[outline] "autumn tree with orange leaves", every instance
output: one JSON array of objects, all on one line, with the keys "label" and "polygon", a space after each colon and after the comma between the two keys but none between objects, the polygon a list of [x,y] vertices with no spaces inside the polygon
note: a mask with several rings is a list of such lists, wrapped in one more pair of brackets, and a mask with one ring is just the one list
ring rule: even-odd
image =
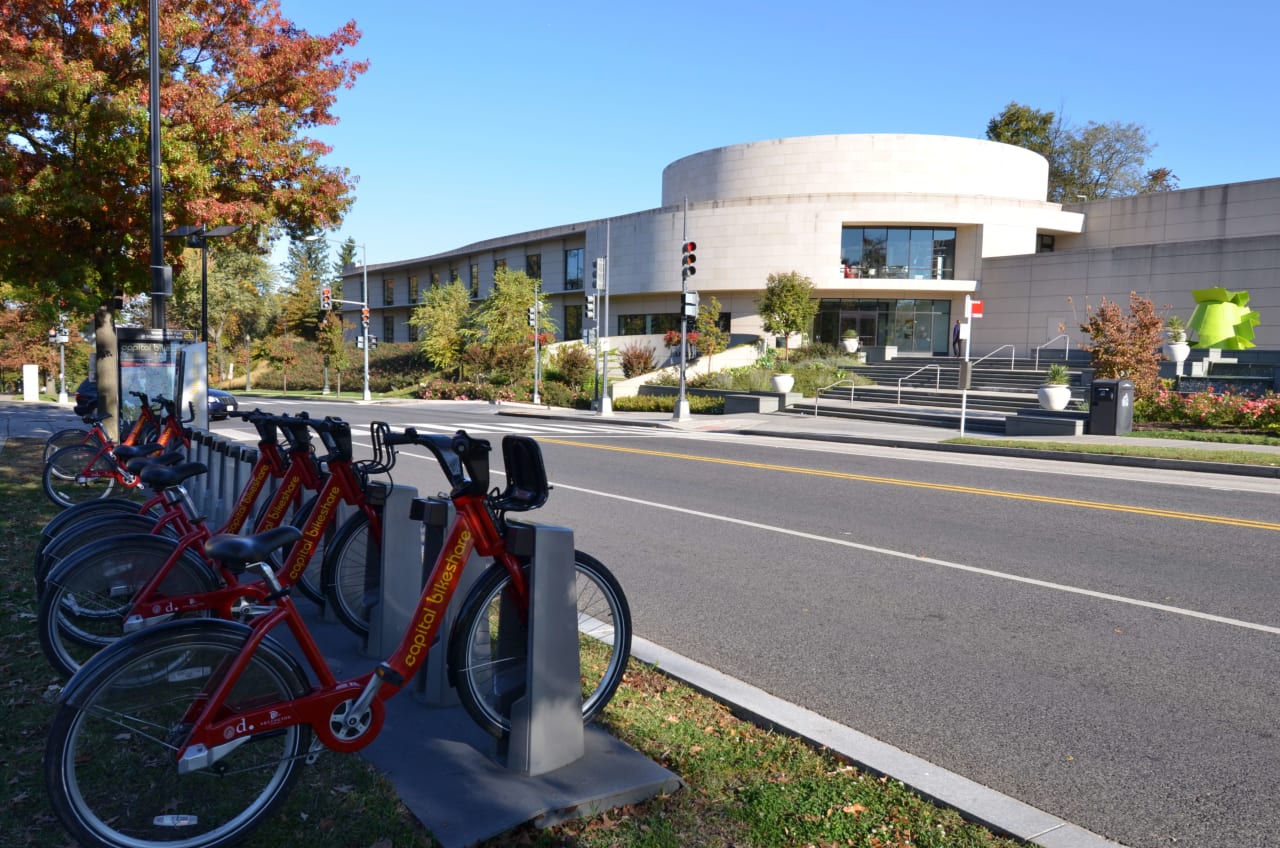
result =
[{"label": "autumn tree with orange leaves", "polygon": [[[24,303],[40,309],[62,297],[72,312],[93,316],[98,335],[114,336],[112,303],[116,296],[150,292],[148,0],[2,0],[0,8],[0,276]],[[223,241],[264,250],[268,231],[298,236],[336,226],[351,203],[354,180],[346,169],[324,164],[329,147],[306,134],[314,128],[337,123],[332,110],[339,89],[351,87],[368,63],[341,58],[361,37],[353,20],[330,35],[312,35],[282,16],[277,0],[165,0],[160,5],[161,129],[165,232],[182,225],[245,225],[238,235]],[[170,240],[167,262],[179,259],[182,240]]]}]

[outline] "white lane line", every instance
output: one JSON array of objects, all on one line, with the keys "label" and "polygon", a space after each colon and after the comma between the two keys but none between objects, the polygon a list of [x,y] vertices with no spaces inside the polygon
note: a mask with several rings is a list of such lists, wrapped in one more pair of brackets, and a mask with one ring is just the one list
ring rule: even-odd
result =
[{"label": "white lane line", "polygon": [[1280,635],[1280,627],[1263,624],[1067,585],[900,551],[893,550],[761,523],[590,489],[553,481],[554,487],[722,522],[902,559],[915,563],[924,563],[964,572],[1002,579],[1012,582],[1169,613],[1205,621],[1276,635]]}]

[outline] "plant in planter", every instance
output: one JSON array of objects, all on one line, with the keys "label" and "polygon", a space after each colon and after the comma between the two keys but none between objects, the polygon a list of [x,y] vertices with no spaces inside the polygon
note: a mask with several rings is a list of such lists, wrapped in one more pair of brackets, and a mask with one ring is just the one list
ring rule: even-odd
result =
[{"label": "plant in planter", "polygon": [[1166,358],[1180,365],[1189,357],[1190,346],[1187,340],[1187,328],[1181,317],[1175,314],[1168,317],[1165,322],[1165,333],[1166,341],[1162,346],[1162,352]]},{"label": "plant in planter", "polygon": [[774,392],[790,392],[794,386],[795,379],[788,362],[783,360],[776,363],[774,367],[774,373],[771,380]]},{"label": "plant in planter", "polygon": [[1071,400],[1071,392],[1069,386],[1070,374],[1065,364],[1055,363],[1048,367],[1043,384],[1037,390],[1038,399],[1041,407],[1048,410],[1064,410]]},{"label": "plant in planter", "polygon": [[842,346],[845,352],[852,354],[857,352],[859,345],[859,339],[857,331],[853,329],[849,329],[843,332],[842,341]]}]

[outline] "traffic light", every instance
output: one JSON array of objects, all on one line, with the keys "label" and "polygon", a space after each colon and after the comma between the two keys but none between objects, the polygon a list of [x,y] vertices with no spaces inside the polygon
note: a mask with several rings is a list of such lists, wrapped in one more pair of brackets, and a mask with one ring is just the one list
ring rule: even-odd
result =
[{"label": "traffic light", "polygon": [[696,273],[695,263],[696,259],[695,251],[697,247],[695,242],[689,241],[682,244],[682,279],[692,276]]},{"label": "traffic light", "polygon": [[586,294],[585,309],[585,316],[587,320],[594,321],[596,317],[596,295]]},{"label": "traffic light", "polygon": [[362,308],[361,315],[362,322],[362,326],[367,328],[369,326],[370,316],[370,310],[367,306]]},{"label": "traffic light", "polygon": [[357,345],[357,349],[364,349],[365,345],[365,335],[358,335],[356,338]]},{"label": "traffic light", "polygon": [[371,350],[376,349],[378,344],[378,340],[376,336],[369,336],[369,349]]},{"label": "traffic light", "polygon": [[685,291],[682,295],[683,300],[682,307],[682,313],[685,318],[696,318],[698,314],[700,300],[698,291]]},{"label": "traffic light", "polygon": [[531,305],[528,309],[527,313],[529,326],[536,328],[537,326],[537,305]]},{"label": "traffic light", "polygon": [[328,311],[332,309],[332,290],[328,287],[321,288],[321,309],[324,311]]},{"label": "traffic light", "polygon": [[592,272],[592,288],[598,290],[604,287],[606,281],[605,270],[605,258],[596,258],[593,263]]}]

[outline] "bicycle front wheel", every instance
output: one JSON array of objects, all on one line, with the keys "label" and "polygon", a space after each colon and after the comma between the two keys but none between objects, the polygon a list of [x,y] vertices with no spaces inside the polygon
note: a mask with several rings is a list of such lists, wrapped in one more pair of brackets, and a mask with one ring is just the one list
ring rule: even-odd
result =
[{"label": "bicycle front wheel", "polygon": [[[370,627],[369,609],[377,600],[377,579],[381,576],[376,570],[371,573],[367,567],[369,536],[369,520],[366,514],[358,512],[345,521],[338,530],[335,538],[325,548],[321,576],[321,582],[325,599],[341,623],[354,633],[361,636],[367,635]],[[368,585],[367,576],[372,576],[375,580]]]},{"label": "bicycle front wheel", "polygon": [[[465,709],[482,728],[499,738],[510,729],[511,704],[525,693],[527,674],[527,629],[524,616],[510,611],[510,575],[497,563],[484,572],[466,597],[451,634],[449,649],[449,675]],[[632,632],[630,610],[620,585],[602,563],[582,551],[575,551],[575,594],[577,599],[582,707],[584,722],[592,720],[609,702],[622,679],[630,652]]]},{"label": "bicycle front wheel", "polygon": [[[45,784],[58,818],[80,845],[108,848],[223,848],[243,839],[282,802],[296,779],[312,733],[304,724],[257,733],[210,766],[183,774],[178,771],[175,753],[188,737],[193,709],[213,691],[243,647],[248,629],[225,621],[178,622],[137,636],[100,655],[67,689],[50,728],[45,757]],[[270,638],[255,651],[216,720],[300,696],[305,692],[304,674]]]},{"label": "bicycle front wheel", "polygon": [[[166,537],[134,534],[116,537],[106,544],[74,554],[58,565],[48,576],[37,612],[37,628],[42,650],[54,671],[69,677],[94,655],[124,635],[125,615],[135,596],[163,567],[175,550],[175,541]],[[195,552],[188,548],[171,564],[158,589],[163,596],[178,596],[212,591],[221,585],[221,581]],[[185,616],[211,616],[209,610],[198,610]]]},{"label": "bicycle front wheel", "polygon": [[42,482],[45,495],[56,505],[63,508],[85,501],[106,497],[112,494],[116,484],[117,465],[111,455],[94,446],[86,445],[72,445],[56,451],[46,463],[43,471]]}]

